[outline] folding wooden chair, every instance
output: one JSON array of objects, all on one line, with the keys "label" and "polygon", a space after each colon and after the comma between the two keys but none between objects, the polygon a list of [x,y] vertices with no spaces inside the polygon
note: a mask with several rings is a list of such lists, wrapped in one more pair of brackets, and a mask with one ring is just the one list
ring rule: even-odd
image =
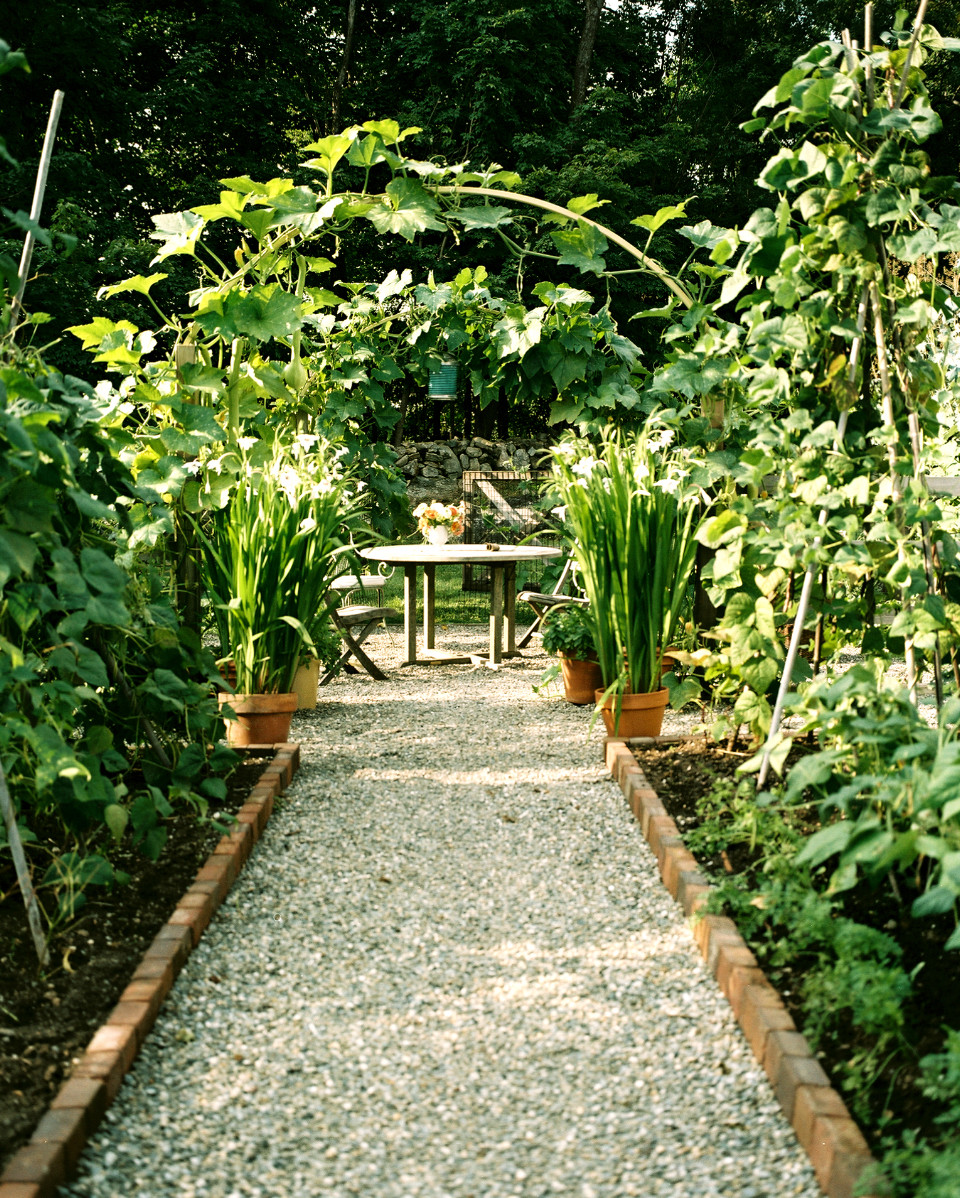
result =
[{"label": "folding wooden chair", "polygon": [[348,664],[350,658],[354,657],[375,680],[387,680],[387,676],[368,656],[361,646],[380,623],[389,615],[394,613],[394,608],[363,605],[351,605],[331,610],[331,616],[333,623],[345,645],[344,651],[338,660],[320,679],[319,686],[325,686],[342,668],[348,672],[359,673],[356,668]]},{"label": "folding wooden chair", "polygon": [[528,629],[517,639],[517,649],[525,647],[539,629],[548,611],[554,607],[566,604],[574,604],[585,606],[589,603],[586,598],[564,594],[564,588],[573,571],[574,559],[572,553],[568,558],[553,591],[549,593],[522,591],[517,596],[517,600],[525,602],[532,608],[535,614],[535,619]]}]

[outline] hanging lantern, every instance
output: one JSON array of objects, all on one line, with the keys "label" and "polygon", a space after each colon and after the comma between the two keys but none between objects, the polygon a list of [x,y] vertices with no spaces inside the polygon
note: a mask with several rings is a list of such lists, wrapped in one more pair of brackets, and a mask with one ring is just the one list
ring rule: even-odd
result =
[{"label": "hanging lantern", "polygon": [[457,362],[453,357],[446,355],[441,360],[441,365],[429,372],[428,397],[434,400],[450,400],[456,398],[458,373]]}]

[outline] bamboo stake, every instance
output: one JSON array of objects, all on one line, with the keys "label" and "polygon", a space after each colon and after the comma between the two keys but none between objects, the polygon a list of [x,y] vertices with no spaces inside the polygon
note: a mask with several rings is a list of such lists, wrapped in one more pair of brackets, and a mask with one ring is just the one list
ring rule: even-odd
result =
[{"label": "bamboo stake", "polygon": [[[884,426],[895,431],[895,413],[893,403],[893,392],[879,290],[873,279],[869,285],[870,296],[874,319],[874,335],[881,386],[881,407]],[[907,671],[908,694],[912,703],[917,703],[917,667],[912,635],[903,638]],[[897,457],[895,440],[891,440],[888,445],[888,459],[894,497],[901,495],[901,488],[896,468]],[[904,602],[905,610],[912,611],[912,604],[905,597]],[[901,546],[898,550],[898,556],[903,560],[903,552]]]},{"label": "bamboo stake", "polygon": [[[849,29],[844,29],[841,38],[844,49],[845,60],[850,77],[855,87],[854,76],[859,65],[859,61],[856,52],[856,43],[852,41]],[[857,87],[855,109],[857,118],[862,120],[863,112],[862,99],[859,88]]]},{"label": "bamboo stake", "polygon": [[927,0],[921,0],[915,19],[911,39],[909,43],[896,99],[893,108],[900,108],[905,93],[908,75],[921,30],[927,6]]},{"label": "bamboo stake", "polygon": [[41,968],[45,967],[48,961],[48,947],[43,932],[39,904],[33,886],[16,819],[16,815],[3,770],[0,764],[0,806],[14,863],[18,881],[26,909],[28,923]]},{"label": "bamboo stake", "polygon": [[[31,221],[38,222],[40,215],[52,156],[55,137],[65,93],[57,89],[55,92],[47,125],[30,214]],[[19,286],[13,303],[11,316],[15,322],[17,312],[21,308],[35,240],[33,232],[28,230],[25,239],[19,269]]]},{"label": "bamboo stake", "polygon": [[[921,544],[924,560],[924,568],[929,594],[937,593],[930,522],[924,519],[921,523]],[[915,411],[908,408],[908,423],[914,479],[918,481],[921,477],[921,439],[919,421]],[[894,323],[891,330],[895,357],[894,364],[897,378],[902,394],[906,397],[909,392],[901,365],[903,348],[899,327]],[[938,634],[934,650],[934,678],[935,696],[938,709],[943,705],[942,656]],[[881,238],[879,249],[879,256],[885,287],[889,291],[891,284],[891,276],[885,244]],[[912,689],[910,694],[915,695],[916,691]]]},{"label": "bamboo stake", "polygon": [[873,63],[869,60],[873,49],[873,4],[871,0],[865,5],[864,16],[864,50],[867,57],[864,64],[866,107],[868,112],[873,108],[875,95]]},{"label": "bamboo stake", "polygon": [[[878,369],[881,385],[881,412],[884,425],[890,429],[895,429],[895,417],[892,387],[879,293],[876,282],[872,280],[868,285],[874,321],[874,332]],[[900,489],[896,472],[896,445],[891,441],[887,449],[888,462],[895,494],[899,494]]]}]

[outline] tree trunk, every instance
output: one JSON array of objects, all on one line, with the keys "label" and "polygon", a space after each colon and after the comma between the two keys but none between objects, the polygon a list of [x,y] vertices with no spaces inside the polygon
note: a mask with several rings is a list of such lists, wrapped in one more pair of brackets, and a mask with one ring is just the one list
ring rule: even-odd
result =
[{"label": "tree trunk", "polygon": [[331,105],[330,133],[335,134],[340,130],[342,121],[340,113],[342,94],[348,79],[353,47],[356,15],[359,0],[348,0],[347,21],[343,54],[340,67],[332,88]]},{"label": "tree trunk", "polygon": [[603,8],[604,0],[584,0],[585,16],[583,29],[574,64],[571,109],[572,113],[585,102],[587,92],[587,88],[601,12]]}]

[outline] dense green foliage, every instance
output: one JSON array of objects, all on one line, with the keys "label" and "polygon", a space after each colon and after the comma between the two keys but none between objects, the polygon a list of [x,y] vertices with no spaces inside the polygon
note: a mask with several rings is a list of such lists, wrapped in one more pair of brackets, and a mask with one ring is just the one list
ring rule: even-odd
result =
[{"label": "dense green foliage", "polygon": [[596,660],[596,642],[593,617],[588,606],[580,604],[560,604],[548,610],[542,624],[542,645],[546,652],[583,660]]},{"label": "dense green foliage", "polygon": [[[122,416],[75,380],[63,377],[32,355],[20,356],[7,340],[0,349],[0,587],[0,760],[18,810],[24,839],[36,841],[35,830],[61,827],[64,839],[48,864],[46,879],[73,907],[77,870],[94,872],[82,880],[108,881],[113,873],[98,855],[109,835],[121,838],[129,826],[136,844],[155,857],[165,841],[162,819],[180,802],[204,812],[208,798],[225,794],[224,781],[209,774],[233,763],[233,754],[214,747],[222,728],[209,682],[215,671],[214,659],[179,622],[169,599],[165,578],[151,563],[150,547],[172,527],[163,498],[136,481],[121,457],[130,442],[120,427]],[[49,841],[35,847],[42,857],[50,855]]]},{"label": "dense green foliage", "polygon": [[[603,10],[588,62],[586,100],[571,108],[584,15],[582,0],[540,0],[514,7],[499,0],[420,0],[402,5],[362,0],[348,44],[349,0],[323,0],[306,10],[292,0],[212,0],[200,8],[173,0],[145,7],[120,0],[40,0],[27,4],[0,4],[0,37],[27,52],[33,72],[14,80],[4,96],[4,130],[21,168],[4,179],[4,204],[27,210],[46,116],[55,86],[67,93],[45,210],[49,227],[77,236],[78,246],[67,261],[57,247],[38,255],[30,305],[53,315],[53,334],[103,311],[94,299],[99,287],[131,273],[150,273],[149,215],[216,201],[223,177],[291,175],[299,184],[304,145],[353,122],[386,115],[420,128],[419,153],[515,166],[531,193],[562,203],[571,195],[598,193],[607,201],[606,223],[627,236],[631,218],[695,195],[690,215],[725,226],[744,223],[755,204],[753,184],[768,151],[738,128],[768,84],[808,45],[849,25],[857,37],[862,7],[848,0],[754,6],[730,0],[664,0],[651,6],[631,0]],[[445,279],[482,259],[498,295],[506,295],[515,280],[514,263],[495,231],[465,253],[454,238],[406,247],[369,230],[339,247],[336,277],[373,282],[408,266],[421,284],[432,267]],[[960,76],[949,58],[936,65],[930,81],[936,104],[951,122],[934,144],[936,173],[952,173],[960,156],[960,126],[953,101]],[[637,311],[663,302],[643,275],[621,277],[612,300],[621,326]],[[50,352],[60,367],[89,378],[90,367],[68,339]],[[945,32],[957,31],[956,0],[933,0],[927,18]],[[528,259],[525,281],[580,283],[574,272],[546,275]],[[142,325],[134,297],[117,297],[106,310]],[[688,249],[682,240],[668,234],[659,255],[678,267]],[[162,307],[192,280],[187,270],[157,291]],[[892,25],[895,3],[880,3],[876,28]],[[625,270],[633,265],[616,251],[611,266]]]},{"label": "dense green foliage", "polygon": [[[197,519],[251,526],[231,505],[254,496],[244,455],[304,433],[341,442],[376,490],[371,521],[388,531],[402,490],[386,448],[432,365],[455,352],[481,411],[499,398],[589,435],[553,451],[608,686],[653,689],[685,599],[701,497],[717,510],[701,530],[701,578],[720,612],[713,651],[675,655],[733,703],[726,729],[746,723],[759,745],[771,727],[771,689],[781,671],[783,626],[796,616],[796,580],[826,572],[821,608],[834,627],[825,658],[857,629],[866,659],[905,653],[909,691],[888,695],[870,665],[801,698],[823,743],[774,797],[727,796],[735,825],[774,846],[762,903],[730,891],[727,901],[769,938],[771,958],[788,949],[820,962],[805,998],[814,1037],[852,1020],[871,1043],[847,1077],[856,1096],[901,1039],[907,980],[888,937],[837,917],[839,896],[856,885],[890,884],[916,919],[958,910],[955,705],[945,705],[935,730],[916,716],[918,670],[952,653],[960,684],[960,558],[950,506],[932,499],[921,482],[960,394],[950,347],[956,302],[925,263],[960,251],[956,128],[944,128],[938,105],[951,117],[960,41],[878,9],[877,26],[895,26],[861,53],[832,37],[854,14],[833,3],[757,8],[714,0],[604,10],[594,43],[574,0],[541,0],[514,10],[496,1],[315,6],[280,71],[272,61],[293,6],[271,0],[250,11],[220,0],[197,17],[183,6],[41,5],[50,27],[74,24],[63,66],[39,50],[29,88],[74,64],[81,103],[69,111],[51,184],[52,227],[78,241],[47,240],[30,298],[72,329],[92,360],[61,344],[52,359],[110,379],[96,394],[7,345],[5,412],[11,517],[3,533],[5,666],[17,740],[8,756],[23,803],[52,803],[79,844],[87,827],[133,828],[151,848],[169,791],[196,796],[213,722],[208,660],[172,616],[166,579],[133,567],[134,555]],[[23,81],[11,108],[10,147],[24,158],[10,208],[26,207],[30,139],[44,124]],[[903,1193],[939,1194],[931,1152],[898,1147],[890,1162]],[[928,1060],[923,1083],[956,1110],[956,1040]],[[247,581],[225,576],[207,586],[218,611],[243,601]],[[132,799],[119,742],[131,745],[147,786]],[[64,768],[53,777],[36,746],[55,736]],[[877,593],[898,607],[888,631],[873,624]],[[654,410],[663,433],[655,455],[638,428]],[[929,9],[948,34],[959,32],[948,0]],[[286,614],[298,649],[307,625],[300,609]],[[781,736],[767,745],[779,770],[790,746]],[[770,206],[755,208],[754,175]]]}]

